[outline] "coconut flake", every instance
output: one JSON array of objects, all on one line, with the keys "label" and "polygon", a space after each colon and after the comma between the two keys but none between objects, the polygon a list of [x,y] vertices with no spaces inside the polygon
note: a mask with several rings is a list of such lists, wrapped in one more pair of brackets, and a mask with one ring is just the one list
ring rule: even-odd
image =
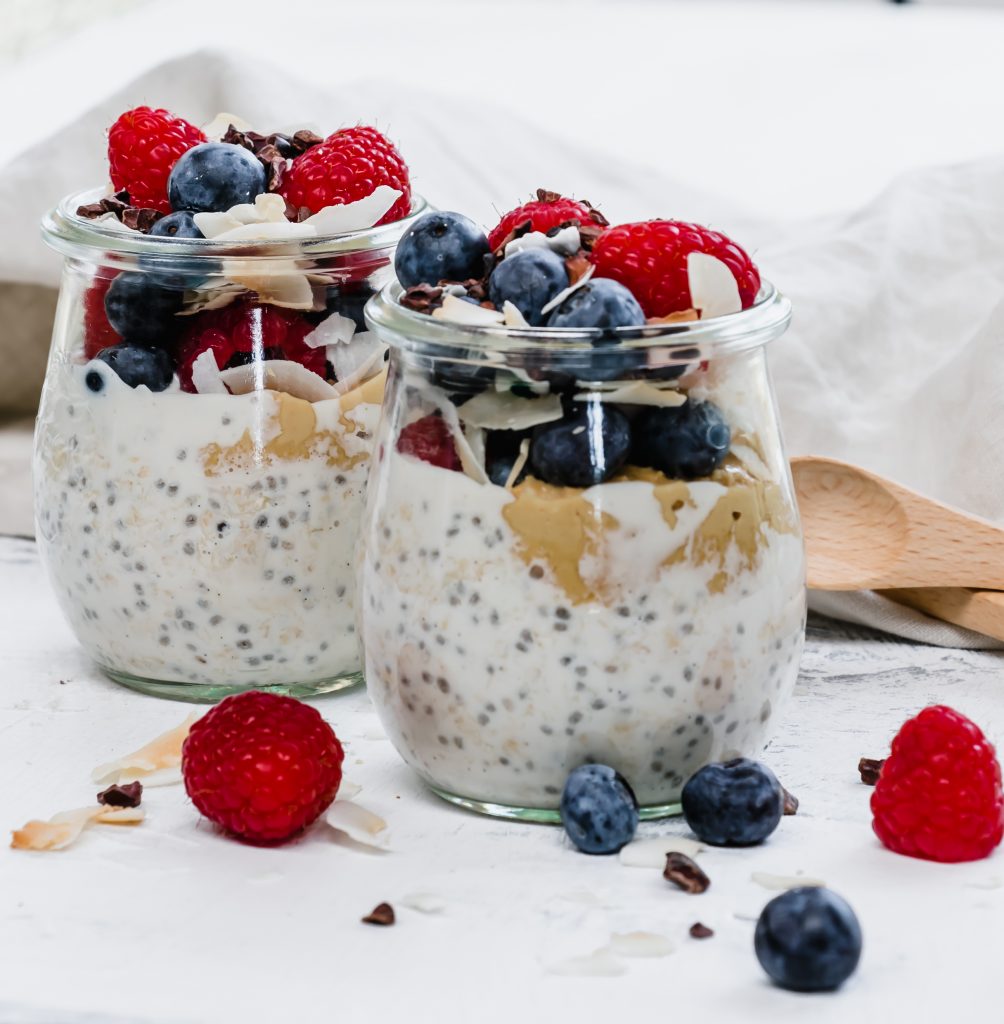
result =
[{"label": "coconut flake", "polygon": [[456,407],[449,400],[439,407],[441,414],[451,433],[463,471],[467,475],[480,484],[488,483],[489,479],[485,470],[484,465],[478,458],[466,436],[461,426]]},{"label": "coconut flake", "polygon": [[220,112],[207,124],[201,129],[206,138],[212,141],[219,141],[227,132],[231,124],[240,132],[245,133],[253,130],[253,126],[247,121],[237,115],[226,112]]},{"label": "coconut flake", "polygon": [[616,957],[609,947],[602,947],[589,954],[546,964],[545,968],[550,974],[569,976],[604,976],[611,977],[623,975],[627,969],[623,963]]},{"label": "coconut flake", "polygon": [[199,716],[193,712],[178,726],[160,735],[138,750],[95,768],[91,775],[92,782],[103,785],[120,784],[140,780],[145,786],[160,785],[181,781],[180,771],[182,746],[192,725]]},{"label": "coconut flake", "polygon": [[501,325],[504,321],[504,314],[481,306],[452,295],[446,295],[442,304],[431,313],[433,318],[440,319],[459,324],[475,326],[492,326]]},{"label": "coconut flake", "polygon": [[736,280],[730,268],[717,258],[701,252],[691,252],[687,258],[688,281],[692,304],[700,311],[702,320],[738,312],[743,309]]},{"label": "coconut flake", "polygon": [[753,477],[763,480],[771,480],[771,474],[768,468],[755,450],[748,445],[734,444],[729,451],[743,464]]},{"label": "coconut flake", "polygon": [[692,858],[704,848],[699,842],[682,836],[667,836],[663,837],[636,840],[623,847],[619,853],[618,858],[622,866],[661,869],[665,866],[667,853],[676,852]]},{"label": "coconut flake", "polygon": [[305,274],[289,270],[289,261],[252,259],[226,259],[224,263],[225,276],[231,281],[245,289],[256,292],[261,302],[299,310],[310,310],[314,308],[314,297],[312,284]]},{"label": "coconut flake", "polygon": [[522,313],[514,303],[507,299],[503,305],[503,321],[504,325],[515,328],[526,328],[530,326]]},{"label": "coconut flake", "polygon": [[193,219],[196,226],[206,239],[214,239],[218,236],[228,231],[234,230],[242,226],[242,222],[228,212],[213,212],[208,211],[195,213]]},{"label": "coconut flake", "polygon": [[579,393],[574,396],[576,401],[592,401],[639,405],[666,407],[677,407],[686,403],[687,396],[674,388],[658,388],[646,381],[640,380],[623,384],[611,390],[601,390],[597,389]]},{"label": "coconut flake", "polygon": [[329,206],[308,218],[303,223],[310,226],[319,235],[332,235],[367,229],[376,225],[391,209],[403,193],[386,185],[380,185],[374,191],[364,198],[351,203]]},{"label": "coconut flake", "polygon": [[763,872],[753,872],[750,877],[753,882],[769,890],[787,890],[800,887],[825,887],[826,883],[824,881],[801,875],[782,875]]},{"label": "coconut flake", "polygon": [[216,235],[213,240],[219,242],[260,240],[275,241],[297,240],[316,237],[316,231],[305,223],[296,223],[285,220],[281,223],[265,222],[255,222],[239,225]]},{"label": "coconut flake", "polygon": [[261,390],[270,390],[280,392],[311,402],[327,400],[338,396],[336,389],[317,374],[297,362],[289,360],[264,360],[259,362],[229,368],[220,372],[220,378],[233,394],[242,395]]},{"label": "coconut flake", "polygon": [[197,393],[202,394],[228,394],[227,388],[222,381],[214,350],[208,348],[199,354],[193,362],[191,368],[191,378]]},{"label": "coconut flake", "polygon": [[530,442],[530,438],[524,438],[520,443],[520,447],[504,486],[506,490],[511,490],[514,486],[526,464],[529,458]]},{"label": "coconut flake", "polygon": [[571,295],[586,284],[594,274],[595,266],[591,264],[583,274],[575,283],[564,289],[542,307],[541,314],[546,315],[559,306]]},{"label": "coconut flake", "polygon": [[190,316],[204,311],[223,308],[230,304],[247,291],[243,286],[232,283],[229,283],[203,290],[187,291],[185,295],[185,305],[177,314],[181,316]]},{"label": "coconut flake", "polygon": [[99,805],[60,812],[47,821],[31,820],[21,829],[12,831],[11,848],[20,850],[51,851],[64,849],[77,840],[84,830],[94,824],[138,824],[144,820],[145,812],[140,808],[118,808]]},{"label": "coconut flake", "polygon": [[338,789],[338,796],[344,800],[351,800],[362,791],[361,785],[349,780],[343,776]]},{"label": "coconut flake", "polygon": [[639,958],[654,958],[667,956],[675,951],[675,945],[669,938],[660,934],[641,931],[636,931],[630,933],[612,934],[609,947],[610,951],[617,956]]},{"label": "coconut flake", "polygon": [[353,336],[348,342],[329,346],[326,352],[337,379],[333,389],[339,394],[343,394],[359,386],[364,380],[373,375],[383,364],[386,347],[373,332],[362,332]]},{"label": "coconut flake", "polygon": [[323,320],[309,333],[304,337],[303,342],[308,348],[316,349],[332,345],[344,344],[351,340],[356,331],[356,322],[336,311]]},{"label": "coconut flake", "polygon": [[581,238],[579,230],[576,226],[570,225],[551,235],[536,231],[532,231],[511,240],[505,247],[504,256],[507,258],[521,251],[538,248],[546,248],[562,256],[571,256],[578,252],[581,247]]},{"label": "coconut flake", "polygon": [[407,894],[397,900],[397,904],[426,914],[438,914],[444,911],[447,905],[443,898],[433,893],[425,892],[417,892]]},{"label": "coconut flake", "polygon": [[547,395],[536,398],[523,398],[508,392],[485,391],[469,399],[457,410],[459,418],[466,424],[494,430],[521,430],[560,419],[563,413],[560,395]]},{"label": "coconut flake", "polygon": [[382,818],[365,808],[348,800],[336,799],[324,816],[328,825],[357,842],[380,849],[388,849],[386,832],[387,824]]}]

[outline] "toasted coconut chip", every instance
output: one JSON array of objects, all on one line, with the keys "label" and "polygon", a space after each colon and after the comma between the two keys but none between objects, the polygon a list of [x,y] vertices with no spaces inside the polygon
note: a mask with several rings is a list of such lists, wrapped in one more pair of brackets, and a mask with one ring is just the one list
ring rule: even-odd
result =
[{"label": "toasted coconut chip", "polygon": [[786,890],[801,887],[825,887],[826,883],[824,881],[801,875],[788,876],[763,872],[753,872],[750,877],[753,882],[769,890]]},{"label": "toasted coconut chip", "polygon": [[290,271],[288,261],[274,260],[250,260],[227,259],[224,263],[225,276],[234,283],[248,290],[256,292],[261,302],[299,310],[310,310],[314,308],[314,289],[306,274]]},{"label": "toasted coconut chip", "polygon": [[147,787],[166,783],[169,776],[171,782],[180,781],[180,771],[182,747],[192,725],[199,716],[193,712],[178,726],[162,734],[143,747],[114,761],[98,766],[91,774],[92,781],[97,784],[119,784],[139,780]]},{"label": "toasted coconut chip", "polygon": [[107,806],[92,820],[96,823],[114,825],[129,825],[138,824],[145,820],[145,809],[138,807],[113,807]]},{"label": "toasted coconut chip", "polygon": [[230,283],[204,290],[189,291],[185,293],[185,305],[177,314],[181,316],[193,315],[208,310],[223,308],[230,304],[247,291],[243,286],[234,283]]},{"label": "toasted coconut chip", "polygon": [[640,380],[621,385],[612,390],[591,390],[574,395],[576,401],[593,401],[665,407],[676,407],[686,403],[687,396],[674,388],[658,388],[646,381]]},{"label": "toasted coconut chip", "polygon": [[460,423],[456,407],[450,402],[446,401],[439,408],[444,421],[451,432],[464,473],[480,484],[488,483],[489,479],[484,466],[465,435]]},{"label": "toasted coconut chip", "polygon": [[337,379],[333,389],[339,394],[344,394],[359,386],[362,382],[377,372],[383,364],[386,347],[373,332],[361,332],[352,337],[348,342],[329,346],[327,353]]},{"label": "toasted coconut chip", "polygon": [[230,208],[227,213],[243,224],[266,223],[286,223],[286,203],[282,196],[274,193],[262,193],[257,196],[252,204],[238,204]]},{"label": "toasted coconut chip", "polygon": [[241,227],[243,222],[239,220],[228,212],[218,211],[198,212],[194,214],[193,219],[196,225],[206,239],[214,239],[224,233]]},{"label": "toasted coconut chip", "polygon": [[387,824],[383,819],[360,805],[344,799],[336,799],[324,816],[328,825],[357,842],[380,849],[388,849]]},{"label": "toasted coconut chip", "polygon": [[623,847],[618,854],[619,861],[623,866],[659,869],[663,869],[666,862],[666,855],[671,852],[681,853],[692,858],[704,848],[699,842],[685,837],[667,836],[656,838],[636,840]]},{"label": "toasted coconut chip", "polygon": [[248,364],[229,368],[220,372],[220,378],[233,394],[247,394],[259,390],[277,391],[312,402],[338,397],[338,391],[315,373],[295,361],[287,360],[264,360],[258,363]]},{"label": "toasted coconut chip", "polygon": [[678,323],[693,322],[700,320],[700,315],[697,309],[688,309],[673,312],[661,317],[651,317],[646,319],[646,324],[653,325],[669,325]]},{"label": "toasted coconut chip", "polygon": [[476,326],[484,326],[499,325],[504,322],[504,315],[497,311],[488,309],[452,295],[446,295],[441,306],[433,310],[432,317],[449,321],[455,323]]},{"label": "toasted coconut chip", "polygon": [[612,935],[609,948],[615,955],[625,957],[650,958],[663,957],[674,952],[676,947],[670,939],[660,934],[641,931]]},{"label": "toasted coconut chip", "polygon": [[530,438],[524,438],[520,444],[519,451],[504,485],[506,490],[511,490],[518,479],[520,474],[528,462],[530,447]]},{"label": "toasted coconut chip", "polygon": [[369,195],[352,203],[329,206],[308,218],[303,223],[309,226],[319,235],[330,235],[362,230],[372,227],[391,209],[402,193],[386,185],[380,185]]},{"label": "toasted coconut chip", "polygon": [[349,343],[356,331],[356,322],[336,311],[331,314],[323,320],[309,333],[304,337],[303,342],[308,348],[316,349],[328,346]]},{"label": "toasted coconut chip", "polygon": [[520,430],[561,419],[563,412],[560,395],[548,395],[535,398],[523,398],[508,392],[484,391],[465,402],[457,410],[459,418],[466,424],[494,430]]},{"label": "toasted coconut chip", "polygon": [[506,258],[524,250],[535,248],[546,248],[562,256],[571,256],[578,252],[581,247],[581,238],[579,230],[575,225],[569,225],[553,235],[532,231],[512,239],[505,245],[504,254]]},{"label": "toasted coconut chip", "polygon": [[571,285],[557,294],[547,303],[542,307],[541,311],[542,315],[546,315],[559,306],[571,295],[586,284],[591,278],[595,271],[595,266],[591,264],[587,270]]},{"label": "toasted coconut chip", "polygon": [[509,300],[505,300],[503,306],[503,321],[504,325],[515,328],[526,328],[530,326],[522,313],[516,305]]},{"label": "toasted coconut chip", "polygon": [[701,252],[690,252],[687,260],[688,280],[692,305],[699,310],[703,319],[739,312],[742,308],[737,282],[730,268],[717,258]]},{"label": "toasted coconut chip", "polygon": [[192,382],[198,394],[228,394],[227,389],[222,380],[215,353],[212,349],[206,349],[196,357],[192,364],[191,371]]},{"label": "toasted coconut chip", "polygon": [[99,805],[60,812],[47,821],[34,820],[29,822],[21,829],[12,832],[11,848],[20,850],[51,851],[63,849],[75,842],[86,828],[94,824],[138,824],[144,820],[145,812],[140,808],[116,808]]},{"label": "toasted coconut chip", "polygon": [[253,130],[252,124],[237,115],[226,112],[220,112],[207,124],[201,129],[206,138],[212,141],[219,141],[227,132],[231,124],[240,132],[247,132]]},{"label": "toasted coconut chip", "polygon": [[407,894],[396,901],[400,905],[427,914],[437,914],[443,912],[447,905],[443,898],[433,893],[425,892],[417,892]]},{"label": "toasted coconut chip", "polygon": [[610,977],[623,975],[627,971],[626,967],[608,947],[603,947],[587,955],[570,958],[545,965],[545,969],[552,974],[570,976],[606,976]]},{"label": "toasted coconut chip", "polygon": [[315,230],[305,223],[296,223],[284,220],[280,223],[266,222],[253,222],[229,229],[215,236],[213,240],[217,242],[261,240],[285,241],[316,237]]}]

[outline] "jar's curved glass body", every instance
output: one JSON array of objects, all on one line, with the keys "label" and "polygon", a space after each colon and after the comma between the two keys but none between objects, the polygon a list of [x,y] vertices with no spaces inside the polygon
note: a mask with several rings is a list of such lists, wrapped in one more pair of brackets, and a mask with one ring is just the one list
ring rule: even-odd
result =
[{"label": "jar's curved glass body", "polygon": [[[596,382],[596,350],[582,333],[542,346],[527,332],[461,327],[403,310],[391,288],[369,304],[366,317],[392,349],[390,375],[364,522],[360,594],[368,687],[381,719],[401,755],[439,795],[474,809],[533,820],[553,820],[567,773],[585,761],[611,764],[629,780],[648,818],[675,812],[685,778],[707,761],[760,755],[797,676],[805,619],[804,552],[763,345],[784,330],[791,315],[787,302],[767,287],[755,309],[714,321],[629,332],[603,349],[603,379]],[[532,418],[519,403],[541,402],[550,387],[590,409],[612,402],[637,425],[646,402],[711,401],[721,409],[731,430],[731,447],[722,465],[706,478],[681,480],[629,463],[607,482],[587,488],[552,487],[515,468],[486,482],[474,464],[501,447],[518,454]],[[442,421],[461,457],[461,470],[426,462],[402,436],[429,415]],[[488,410],[465,416],[465,404],[491,388],[508,404]]]},{"label": "jar's curved glass body", "polygon": [[[355,549],[371,449],[385,379],[382,358],[333,388],[317,375],[283,378],[297,359],[332,377],[324,348],[312,350],[310,332],[334,310],[359,321],[366,298],[390,276],[394,245],[411,219],[343,237],[237,243],[150,237],[75,216],[86,195],[68,199],[46,219],[43,232],[65,259],[51,352],[36,431],[34,470],[36,525],[40,553],[63,611],[86,652],[114,679],[144,691],[187,700],[214,700],[238,690],[256,687],[307,696],[357,683],[361,668],[354,607]],[[164,338],[138,328],[145,341],[171,352],[175,377],[164,391],[128,386],[94,353],[120,340],[105,319],[103,296],[120,274],[132,275],[153,318],[159,295],[174,312],[163,323]],[[201,346],[201,337],[225,348],[231,393],[210,373],[191,394],[191,353]]]}]

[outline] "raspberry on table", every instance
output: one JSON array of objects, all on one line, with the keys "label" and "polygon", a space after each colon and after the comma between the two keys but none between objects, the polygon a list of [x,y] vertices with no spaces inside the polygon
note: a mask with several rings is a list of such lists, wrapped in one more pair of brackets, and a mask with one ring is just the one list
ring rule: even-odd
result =
[{"label": "raspberry on table", "polygon": [[891,753],[882,766],[871,800],[874,831],[886,847],[901,854],[943,862],[971,861],[987,857],[1001,842],[1004,832],[1004,798],[1001,769],[993,748],[976,724],[948,706],[930,706],[904,724],[893,741]]},{"label": "raspberry on table", "polygon": [[582,225],[606,226],[607,222],[598,212],[585,203],[542,190],[537,193],[538,198],[515,208],[504,215],[497,226],[488,235],[490,250],[495,251],[513,230],[523,224],[529,222],[531,231],[545,233],[567,222],[576,220]]},{"label": "raspberry on table", "polygon": [[155,209],[163,213],[171,213],[167,190],[168,177],[176,162],[186,151],[207,140],[201,130],[166,110],[140,106],[122,114],[110,128],[108,136],[108,154],[111,182],[116,191],[127,190],[132,206]]},{"label": "raspberry on table", "polygon": [[449,427],[438,414],[430,414],[402,428],[397,441],[398,451],[439,467],[460,472],[462,467]]},{"label": "raspberry on table", "polygon": [[609,227],[595,242],[590,256],[598,277],[615,279],[631,291],[648,317],[659,317],[693,308],[690,292],[687,259],[690,252],[701,252],[721,260],[735,276],[743,309],[751,307],[761,286],[759,272],[747,253],[726,236],[699,225],[670,220],[652,220]]},{"label": "raspberry on table", "polygon": [[226,698],[193,725],[182,750],[182,772],[187,793],[202,814],[237,838],[253,844],[268,845],[287,841],[316,820],[332,804],[341,782],[344,751],[333,730],[315,709],[293,698],[251,690]]},{"label": "raspberry on table", "polygon": [[305,207],[315,214],[327,206],[347,204],[368,197],[379,185],[387,185],[403,193],[378,224],[388,223],[407,216],[411,208],[411,188],[408,168],[395,146],[377,129],[365,125],[341,129],[295,158],[286,172],[280,190],[285,199],[295,207]]}]

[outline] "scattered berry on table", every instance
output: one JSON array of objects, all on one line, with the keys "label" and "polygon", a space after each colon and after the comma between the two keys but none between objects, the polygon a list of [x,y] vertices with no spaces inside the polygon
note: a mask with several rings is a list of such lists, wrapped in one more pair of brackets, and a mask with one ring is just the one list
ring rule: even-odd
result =
[{"label": "scattered berry on table", "polygon": [[177,289],[166,287],[147,273],[125,272],[114,278],[107,291],[104,302],[107,319],[113,329],[123,340],[137,344],[169,346],[182,326],[175,314],[181,309],[183,293]]},{"label": "scattered berry on table", "polygon": [[[99,351],[95,358],[107,364],[125,384],[132,388],[144,386],[155,392],[164,391],[172,382],[174,371],[173,363],[167,351],[159,347],[149,347],[125,342]],[[97,394],[104,389],[105,381],[95,369],[86,374],[85,381],[88,388]]]},{"label": "scattered berry on table", "polygon": [[634,423],[634,443],[631,457],[634,464],[655,468],[673,479],[691,480],[708,476],[720,466],[728,453],[731,441],[731,432],[720,410],[713,403],[688,400],[685,404],[674,407],[646,407]]},{"label": "scattered berry on table", "polygon": [[149,232],[150,236],[161,237],[172,237],[184,239],[200,239],[205,237],[194,221],[194,213],[189,210],[180,210],[162,218],[153,225]]},{"label": "scattered berry on table", "polygon": [[315,709],[293,698],[253,691],[228,697],[193,724],[183,748],[182,769],[186,791],[200,812],[230,834],[249,843],[264,845],[285,842],[315,821],[333,801],[341,781],[344,752],[334,731]]},{"label": "scattered berry on table", "polygon": [[629,784],[617,771],[607,765],[591,764],[579,767],[570,773],[565,783],[560,802],[560,816],[566,832],[576,847],[583,852],[591,854],[613,854],[633,839],[638,826],[639,816],[637,800]]},{"label": "scattered berry on table", "polygon": [[615,474],[625,463],[631,446],[631,426],[624,414],[608,405],[596,402],[575,409],[562,420],[535,427],[530,452],[532,474],[547,483],[573,487],[589,487],[605,481]]},{"label": "scattered berry on table", "polygon": [[460,281],[483,277],[485,257],[488,253],[488,244],[483,232],[472,220],[458,213],[437,211],[423,215],[410,226],[399,241],[395,257],[395,271],[402,286],[408,288],[420,284],[437,285],[441,280]]},{"label": "scattered berry on table", "polygon": [[96,277],[85,290],[82,301],[84,339],[83,344],[84,358],[89,360],[95,357],[102,349],[118,343],[121,339],[109,322],[105,308],[105,298],[113,279],[109,277]]},{"label": "scattered berry on table", "polygon": [[408,168],[397,149],[382,133],[372,127],[358,126],[337,131],[293,160],[282,182],[280,193],[296,207],[306,207],[315,213],[328,206],[346,204],[368,197],[379,185],[387,185],[403,193],[379,223],[388,223],[408,215],[411,207],[411,190]]},{"label": "scattered berry on table", "polygon": [[200,130],[165,110],[141,106],[123,113],[110,128],[108,139],[108,155],[111,181],[115,191],[127,190],[132,206],[155,209],[163,213],[171,212],[167,189],[168,177],[178,159],[191,148],[207,140]]},{"label": "scattered berry on table", "polygon": [[749,255],[726,236],[699,225],[670,220],[653,220],[609,227],[595,243],[590,257],[599,276],[616,280],[630,290],[648,317],[659,317],[692,308],[686,257],[692,252],[703,252],[720,260],[729,267],[736,279],[743,308],[753,305],[760,286],[760,276]]},{"label": "scattered berry on table", "polygon": [[783,790],[776,777],[766,766],[745,757],[720,763],[709,764],[697,771],[685,784],[681,796],[683,813],[690,828],[701,841],[718,846],[749,846],[761,843],[775,830],[782,817],[784,805]]},{"label": "scattered berry on table", "polygon": [[[551,312],[546,325],[553,328],[613,328],[644,325],[645,315],[637,301],[627,288],[613,280],[595,277],[575,290]],[[507,260],[500,265],[505,266]]]},{"label": "scattered berry on table", "polygon": [[531,326],[541,326],[545,319],[542,308],[569,285],[568,273],[563,259],[550,249],[534,248],[518,252],[501,261],[494,269],[488,281],[489,299],[500,311],[507,300],[513,303]]},{"label": "scattered berry on table", "polygon": [[168,194],[171,207],[176,211],[211,212],[223,212],[238,204],[252,203],[256,197],[266,191],[267,181],[265,167],[250,151],[241,146],[228,143],[205,142],[189,150],[178,159],[171,172],[168,182]]},{"label": "scattered berry on table", "polygon": [[439,414],[430,414],[402,428],[397,440],[397,449],[401,454],[409,455],[436,466],[446,469],[460,471],[462,467],[449,427]]},{"label": "scattered berry on table", "polygon": [[928,707],[902,725],[880,770],[871,799],[874,832],[889,849],[902,854],[943,862],[973,861],[987,857],[1001,842],[1004,835],[1004,800],[1001,771],[994,749],[977,725],[954,709],[941,705]]},{"label": "scattered berry on table", "polygon": [[489,234],[488,241],[492,251],[496,250],[511,232],[522,225],[529,224],[529,230],[544,233],[572,221],[578,221],[580,225],[594,225],[601,228],[606,225],[605,219],[587,204],[539,189],[537,199],[515,208],[504,215],[498,224]]},{"label": "scattered berry on table", "polygon": [[756,925],[754,943],[755,953],[762,967],[779,986],[790,990],[804,992],[833,990],[841,985],[857,968],[862,948],[862,932],[854,911],[842,897],[823,887],[803,887],[790,890],[776,897],[765,906]]}]

